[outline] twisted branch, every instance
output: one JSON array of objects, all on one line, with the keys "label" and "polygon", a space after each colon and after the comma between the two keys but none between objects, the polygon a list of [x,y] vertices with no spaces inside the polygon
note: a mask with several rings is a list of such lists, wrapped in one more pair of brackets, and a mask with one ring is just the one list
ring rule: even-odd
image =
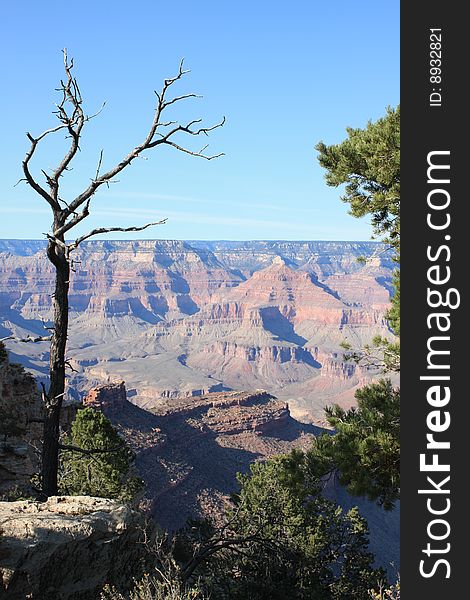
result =
[{"label": "twisted branch", "polygon": [[149,227],[164,224],[168,221],[166,218],[159,221],[155,222],[148,223],[142,226],[119,227],[99,228],[94,229],[88,233],[83,235],[78,238],[71,244],[67,245],[68,253],[77,248],[80,243],[87,239],[96,235],[101,234],[113,232],[122,232],[141,231],[146,229]]},{"label": "twisted branch", "polygon": [[[101,150],[96,171],[90,183],[82,192],[69,202],[59,196],[60,179],[69,168],[80,147],[80,140],[85,123],[100,114],[106,103],[93,115],[87,116],[82,108],[83,99],[77,82],[72,72],[74,64],[73,59],[68,60],[67,49],[63,49],[65,77],[60,83],[61,101],[57,104],[54,112],[60,123],[35,137],[27,133],[31,145],[22,163],[26,182],[51,206],[54,217],[53,232],[45,235],[49,240],[68,254],[83,241],[97,234],[119,231],[141,231],[153,225],[162,224],[165,220],[139,227],[117,228],[98,228],[78,238],[71,244],[65,244],[64,235],[89,216],[91,199],[100,187],[114,182],[114,178],[136,158],[146,158],[141,156],[144,151],[162,145],[168,145],[183,153],[209,160],[223,156],[223,153],[211,155],[205,153],[206,145],[200,150],[192,150],[174,139],[179,133],[194,136],[206,135],[225,124],[225,117],[214,125],[206,127],[194,127],[202,122],[202,119],[194,119],[185,124],[180,124],[176,121],[162,119],[163,112],[172,105],[190,98],[201,98],[197,94],[189,93],[167,98],[170,88],[190,71],[183,69],[183,60],[181,60],[178,72],[175,76],[165,79],[160,92],[154,91],[157,99],[153,121],[144,140],[131,151],[116,165],[104,173],[100,173],[103,160],[103,150]],[[56,133],[64,129],[70,141],[69,147],[57,166],[50,174],[42,170],[47,186],[43,187],[31,174],[30,163],[39,143],[47,136]]]},{"label": "twisted branch", "polygon": [[[200,151],[193,151],[172,141],[172,137],[179,132],[195,136],[207,134],[225,123],[225,117],[217,124],[196,130],[190,128],[195,124],[201,122],[201,119],[193,120],[183,126],[171,121],[161,122],[162,112],[170,105],[189,98],[197,98],[197,94],[187,94],[175,97],[166,101],[166,94],[171,86],[190,71],[183,69],[183,59],[180,64],[178,74],[172,78],[166,79],[160,92],[155,92],[157,99],[157,104],[154,118],[148,133],[143,142],[137,146],[130,152],[116,165],[101,175],[96,176],[91,182],[88,187],[71,202],[68,208],[69,214],[75,211],[84,203],[95,194],[98,188],[105,183],[108,183],[144,151],[163,144],[170,145],[188,154],[210,160],[223,155],[223,152],[216,155],[207,155]],[[177,124],[174,128],[165,134],[157,133],[158,127],[167,127],[173,124]]]}]

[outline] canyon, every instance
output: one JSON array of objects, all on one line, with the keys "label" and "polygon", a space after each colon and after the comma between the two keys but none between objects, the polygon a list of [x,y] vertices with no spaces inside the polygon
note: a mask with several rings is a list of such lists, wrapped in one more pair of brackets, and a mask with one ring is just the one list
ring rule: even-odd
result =
[{"label": "canyon", "polygon": [[143,409],[128,401],[124,381],[117,384],[100,386],[89,391],[82,404],[103,412],[134,451],[136,469],[145,482],[145,491],[140,503],[142,508],[166,529],[176,530],[184,526],[188,518],[211,516],[215,518],[223,513],[231,494],[238,489],[236,474],[240,472],[247,473],[252,462],[288,452],[294,447],[306,449],[311,445],[313,436],[321,430],[313,425],[299,423],[290,416],[289,406],[264,391],[244,392],[218,392],[192,398],[174,399],[150,411]]},{"label": "canyon", "polygon": [[[209,518],[222,526],[222,515],[229,505],[232,494],[239,489],[237,473],[249,474],[250,464],[289,452],[294,448],[307,450],[311,447],[313,439],[324,431],[314,425],[302,423],[292,417],[289,405],[262,390],[250,392],[216,392],[191,398],[167,399],[156,408],[146,411],[128,400],[124,381],[91,389],[83,400],[83,405],[103,412],[135,453],[135,467],[145,483],[144,492],[139,502],[140,508],[166,530],[175,531],[185,526],[190,518]],[[385,511],[375,503],[363,498],[353,497],[340,485],[336,473],[325,478],[323,494],[346,510],[356,506],[367,520],[370,532],[370,547],[378,565],[383,566],[393,579],[399,563],[399,510]]]},{"label": "canyon", "polygon": [[[354,390],[378,374],[344,360],[343,341],[359,349],[378,334],[392,338],[385,317],[390,301],[392,273],[396,266],[388,249],[374,242],[326,242],[252,241],[248,242],[143,240],[139,241],[96,241],[84,243],[74,254],[70,290],[70,326],[67,358],[72,368],[68,378],[67,401],[80,401],[91,387],[124,379],[130,400],[142,408],[155,408],[171,400],[199,397],[212,392],[262,389],[289,404],[291,413],[299,419],[322,426],[324,405],[336,402],[347,407],[353,403]],[[1,240],[0,245],[0,335],[5,341],[13,360],[20,363],[40,381],[47,376],[48,342],[24,344],[14,338],[45,336],[51,323],[51,295],[53,291],[53,272],[45,256],[45,241]]]},{"label": "canyon", "polygon": [[[380,375],[378,370],[364,368],[344,359],[343,341],[358,350],[378,335],[394,339],[385,316],[390,304],[394,263],[389,250],[374,242],[321,242],[253,241],[249,242],[153,241],[89,241],[74,253],[71,277],[67,391],[61,425],[68,429],[80,405],[102,410],[136,453],[135,467],[146,483],[140,506],[163,527],[173,531],[184,525],[188,517],[220,516],[232,493],[237,490],[237,472],[247,473],[251,463],[297,448],[307,449],[324,424],[324,406],[336,402],[345,407],[353,405],[355,389]],[[10,355],[0,365],[0,388],[9,411],[14,404],[16,380],[21,381],[21,392],[30,406],[32,429],[8,432],[2,451],[10,466],[0,474],[6,489],[15,475],[24,483],[37,466],[33,454],[24,455],[21,436],[38,441],[41,403],[33,380],[46,382],[48,367],[48,342],[22,343],[18,338],[47,336],[52,323],[51,302],[55,276],[45,256],[45,241],[0,240],[0,335]],[[398,564],[398,510],[387,513],[364,499],[352,498],[333,477],[325,486],[324,494],[346,509],[358,505],[371,530],[371,547],[379,565]]]}]

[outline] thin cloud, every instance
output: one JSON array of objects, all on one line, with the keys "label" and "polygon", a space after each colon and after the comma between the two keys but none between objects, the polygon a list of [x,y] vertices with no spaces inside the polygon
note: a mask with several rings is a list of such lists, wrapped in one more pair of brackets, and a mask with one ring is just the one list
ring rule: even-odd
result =
[{"label": "thin cloud", "polygon": [[224,207],[228,206],[255,209],[281,211],[285,211],[297,213],[316,213],[321,212],[325,209],[319,208],[305,208],[292,207],[291,202],[289,205],[271,204],[260,203],[255,201],[231,201],[203,198],[197,198],[189,196],[185,196],[139,192],[127,192],[113,191],[106,194],[109,197],[139,200],[156,200],[164,202],[183,202],[201,204],[199,203],[215,206]]},{"label": "thin cloud", "polygon": [[155,218],[168,218],[170,222],[178,222],[240,227],[255,227],[263,229],[280,229],[294,231],[312,232],[312,228],[303,224],[289,223],[283,221],[263,219],[255,219],[240,217],[225,217],[205,215],[194,212],[181,212],[162,210],[157,211],[152,209],[148,210],[142,209],[119,209],[112,211],[97,209],[93,213],[110,219],[115,218],[124,218],[128,219],[132,216],[138,217]]},{"label": "thin cloud", "polygon": [[[132,209],[120,208],[113,210],[94,208],[90,214],[91,219],[95,215],[100,217],[104,217],[111,220],[114,218],[121,219],[125,218],[128,219],[133,217],[147,219],[156,217],[159,219],[164,218],[168,218],[170,222],[203,224],[224,226],[258,228],[271,230],[278,229],[293,231],[309,232],[312,235],[312,228],[304,224],[290,223],[282,220],[260,219],[256,219],[244,217],[236,217],[208,215],[191,211],[175,211],[163,209],[159,210],[151,208],[150,209],[138,208]],[[50,211],[46,208],[36,208],[5,206],[0,206],[0,213],[7,214],[36,214],[49,215]]]}]

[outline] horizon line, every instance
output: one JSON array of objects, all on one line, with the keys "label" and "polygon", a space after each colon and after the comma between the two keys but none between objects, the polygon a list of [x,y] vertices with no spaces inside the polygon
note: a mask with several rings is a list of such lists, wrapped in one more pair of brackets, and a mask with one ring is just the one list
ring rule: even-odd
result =
[{"label": "horizon line", "polygon": [[[382,241],[370,240],[352,239],[348,240],[344,239],[293,239],[283,238],[269,239],[265,238],[253,239],[228,239],[216,238],[206,239],[186,238],[182,239],[170,238],[135,238],[133,239],[102,239],[86,240],[81,243],[86,244],[101,242],[165,242],[169,241],[194,242],[298,242],[302,243],[313,242],[321,242],[336,243],[334,242],[351,243],[386,244]],[[48,240],[44,238],[0,238],[0,242],[4,241],[13,242],[43,242],[47,244]]]}]

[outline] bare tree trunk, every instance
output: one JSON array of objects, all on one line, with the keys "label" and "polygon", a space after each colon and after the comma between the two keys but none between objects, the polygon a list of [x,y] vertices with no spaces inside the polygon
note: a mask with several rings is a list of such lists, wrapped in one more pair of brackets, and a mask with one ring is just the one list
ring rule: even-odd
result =
[{"label": "bare tree trunk", "polygon": [[50,240],[47,252],[49,260],[54,264],[56,271],[55,293],[53,298],[54,318],[54,328],[52,336],[50,351],[50,383],[45,404],[44,434],[42,456],[42,488],[45,495],[50,496],[57,494],[60,413],[65,389],[65,356],[68,326],[68,298],[70,266],[65,254],[65,250]]},{"label": "bare tree trunk", "polygon": [[[85,189],[71,201],[67,202],[59,195],[60,182],[80,148],[83,125],[102,111],[90,116],[85,115],[82,106],[82,97],[76,79],[72,76],[73,60],[69,61],[64,49],[64,64],[66,78],[60,82],[61,101],[54,112],[59,121],[58,125],[44,131],[36,137],[26,133],[30,146],[22,163],[25,180],[51,207],[53,216],[53,225],[50,233],[46,234],[48,241],[47,256],[56,269],[55,292],[53,297],[54,323],[50,351],[50,383],[48,391],[43,390],[44,410],[45,414],[41,472],[43,494],[49,496],[57,494],[57,482],[60,444],[59,439],[60,414],[65,390],[66,347],[68,330],[68,298],[70,270],[70,253],[84,241],[98,234],[114,232],[142,231],[151,226],[164,223],[166,219],[140,226],[122,227],[103,227],[95,228],[66,244],[64,237],[88,216],[91,201],[99,187],[115,182],[114,178],[145,151],[161,145],[169,145],[181,152],[208,160],[216,158],[224,154],[208,155],[204,153],[206,146],[197,152],[174,141],[175,136],[182,134],[190,136],[205,136],[225,123],[225,118],[215,125],[208,127],[198,127],[202,119],[195,119],[183,125],[176,121],[163,121],[162,116],[167,107],[186,99],[199,97],[192,93],[167,98],[169,88],[189,72],[184,70],[182,60],[176,76],[165,80],[160,92],[155,92],[157,99],[154,118],[145,139],[113,167],[104,173],[100,173],[104,153],[101,151],[95,175]],[[60,131],[66,133],[71,144],[56,168],[49,172],[42,170],[47,186],[43,186],[31,173],[30,163],[36,149],[43,139]],[[34,338],[28,336],[24,341],[43,341],[42,336]]]}]

